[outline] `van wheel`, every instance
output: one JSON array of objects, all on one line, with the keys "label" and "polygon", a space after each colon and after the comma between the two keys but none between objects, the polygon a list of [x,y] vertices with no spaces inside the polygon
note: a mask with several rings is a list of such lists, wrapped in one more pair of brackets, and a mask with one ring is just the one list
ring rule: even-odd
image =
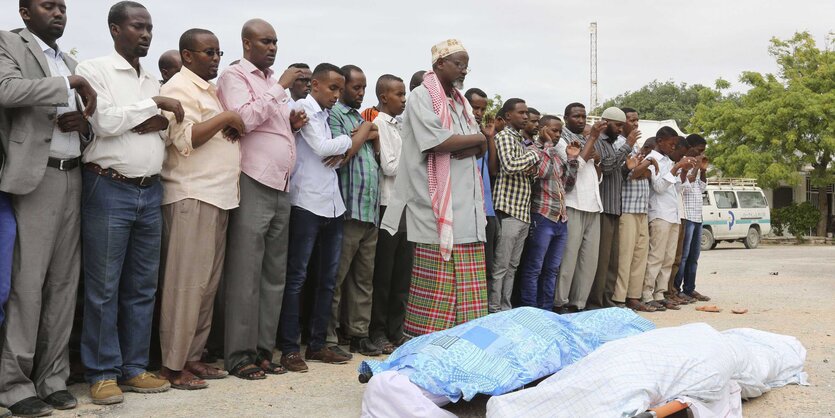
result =
[{"label": "van wheel", "polygon": [[760,234],[759,230],[754,227],[750,227],[747,235],[743,242],[747,249],[753,249],[757,248],[760,242]]},{"label": "van wheel", "polygon": [[716,248],[717,243],[715,240],[711,230],[707,228],[703,228],[702,232],[701,245],[701,250],[705,251]]}]

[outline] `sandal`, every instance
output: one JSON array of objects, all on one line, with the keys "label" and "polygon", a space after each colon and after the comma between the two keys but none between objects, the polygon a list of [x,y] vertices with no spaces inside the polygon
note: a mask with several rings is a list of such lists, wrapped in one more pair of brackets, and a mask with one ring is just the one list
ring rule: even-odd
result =
[{"label": "sandal", "polygon": [[[165,371],[160,375],[169,381],[171,388],[182,390],[196,390],[208,388],[208,383],[193,374],[187,370],[180,371],[179,373],[164,369]],[[179,377],[177,379],[171,374],[178,373]],[[179,379],[179,383],[175,381]]]},{"label": "sandal", "polygon": [[643,303],[636,299],[629,299],[626,303],[626,307],[636,312],[655,312],[656,308],[650,305]]},{"label": "sandal", "polygon": [[268,360],[264,359],[265,360],[261,360],[259,364],[261,369],[267,374],[276,375],[286,374],[288,370],[279,364],[274,363]]},{"label": "sandal", "polygon": [[659,302],[669,310],[680,310],[681,308],[678,304],[668,299],[665,299]]},{"label": "sandal", "polygon": [[186,362],[186,369],[198,378],[205,380],[223,379],[229,375],[227,371],[217,368],[211,366],[202,362],[196,361],[194,362]]},{"label": "sandal", "polygon": [[667,310],[667,307],[663,304],[658,301],[650,301],[652,302],[648,302],[645,304],[654,308],[656,312],[662,312]]},{"label": "sandal", "polygon": [[715,305],[709,305],[705,306],[699,306],[695,308],[695,310],[703,312],[716,313],[718,313],[722,311],[722,309]]},{"label": "sandal", "polygon": [[237,366],[230,371],[230,374],[236,377],[246,380],[261,380],[266,379],[267,376],[262,368],[254,364],[250,363],[244,363]]},{"label": "sandal", "polygon": [[378,338],[377,340],[373,341],[374,345],[375,345],[381,349],[382,354],[387,355],[392,354],[396,349],[395,345],[385,338]]}]

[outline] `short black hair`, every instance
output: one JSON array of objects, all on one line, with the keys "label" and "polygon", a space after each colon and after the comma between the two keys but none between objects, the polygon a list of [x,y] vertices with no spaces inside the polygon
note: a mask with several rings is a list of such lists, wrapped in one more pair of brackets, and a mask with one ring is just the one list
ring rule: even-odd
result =
[{"label": "short black hair", "polygon": [[674,137],[678,137],[678,133],[672,128],[668,126],[662,126],[657,132],[655,136],[657,141],[658,141]]},{"label": "short black hair", "polygon": [[310,69],[309,65],[305,63],[295,63],[290,65],[289,64],[288,68],[306,69]]},{"label": "short black hair", "polygon": [[543,126],[548,122],[552,120],[556,120],[560,122],[561,123],[563,123],[561,119],[558,117],[554,115],[543,115],[539,121],[539,125]]},{"label": "short black hair", "polygon": [[24,8],[29,9],[31,5],[31,0],[20,0],[19,3],[19,8]]},{"label": "short black hair", "polygon": [[676,145],[676,149],[683,148],[689,149],[690,147],[686,138],[682,136],[678,136],[678,141]]},{"label": "short black hair", "polygon": [[312,73],[312,79],[320,79],[330,72],[334,72],[344,77],[345,75],[342,70],[338,67],[332,64],[328,63],[321,63],[317,65]]},{"label": "short black hair", "polygon": [[522,99],[518,98],[511,98],[507,100],[506,100],[503,105],[501,109],[503,115],[514,110],[517,104],[522,103],[524,104],[526,102]]},{"label": "short black hair", "polygon": [[528,107],[528,111],[530,115],[531,114],[541,115],[541,113],[536,109],[532,107]]},{"label": "short black hair", "polygon": [[564,117],[569,117],[573,109],[578,107],[581,108],[585,109],[584,105],[578,102],[574,102],[567,105],[564,112]]},{"label": "short black hair", "polygon": [[625,113],[623,114],[634,113],[638,114],[637,110],[634,109],[629,107],[624,107],[620,109]]},{"label": "short black hair", "polygon": [[410,91],[422,84],[423,80],[424,77],[427,71],[425,70],[420,70],[415,72],[412,76],[410,80]]},{"label": "short black hair", "polygon": [[393,82],[398,82],[403,83],[402,79],[396,76],[389,74],[384,74],[378,78],[375,88],[375,92],[378,99],[382,95],[386,93],[388,90],[387,86]]},{"label": "short black hair", "polygon": [[487,98],[487,94],[482,90],[478,88],[470,88],[465,92],[464,96],[468,101],[472,101],[472,97],[473,95],[477,95],[481,97]]},{"label": "short black hair", "polygon": [[346,83],[350,81],[351,74],[355,71],[358,72],[363,73],[362,69],[355,65],[348,64],[341,67],[341,70],[346,80]]},{"label": "short black hair", "polygon": [[691,134],[686,137],[686,139],[688,143],[691,148],[694,147],[707,144],[707,142],[701,135],[697,134]]},{"label": "short black hair", "polygon": [[145,6],[137,2],[131,1],[120,1],[112,6],[109,11],[108,16],[108,26],[113,24],[117,25],[121,25],[127,18],[127,10],[133,8],[137,8],[146,9]]},{"label": "short black hair", "polygon": [[197,37],[203,35],[210,35],[214,36],[214,33],[208,30],[199,28],[193,28],[184,32],[181,36],[179,40],[179,49],[182,53],[183,50],[190,50],[194,49]]}]

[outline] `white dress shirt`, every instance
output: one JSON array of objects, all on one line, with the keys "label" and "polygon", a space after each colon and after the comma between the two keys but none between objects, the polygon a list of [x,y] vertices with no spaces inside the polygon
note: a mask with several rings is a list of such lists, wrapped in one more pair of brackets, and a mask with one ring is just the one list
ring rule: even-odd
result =
[{"label": "white dress shirt", "polygon": [[652,174],[651,181],[651,187],[648,212],[648,220],[661,219],[673,224],[679,224],[683,213],[679,213],[680,207],[679,190],[681,182],[679,177],[675,176],[671,173],[674,163],[669,157],[653,150],[646,158],[655,160],[658,164],[659,168],[656,172],[654,165],[650,165],[649,168]]},{"label": "white dress shirt", "polygon": [[80,141],[78,132],[62,132],[57,123],[58,116],[70,112],[77,111],[77,104],[74,92],[70,87],[68,78],[72,73],[64,60],[63,52],[58,49],[54,49],[48,45],[38,37],[33,34],[45,56],[51,74],[46,74],[47,76],[60,77],[64,77],[67,86],[68,98],[68,107],[56,107],[56,116],[50,148],[49,156],[55,158],[66,159],[79,157],[81,154]]},{"label": "white dress shirt", "polygon": [[97,108],[90,121],[95,138],[84,151],[83,158],[84,163],[94,163],[104,168],[110,168],[127,177],[133,178],[160,174],[163,162],[166,136],[164,131],[147,133],[143,135],[130,131],[135,127],[150,118],[160,113],[152,97],[159,95],[160,87],[159,81],[140,66],[139,74],[123,57],[114,52],[110,55],[85,61],[78,65],[77,72],[88,80],[97,93]]},{"label": "white dress shirt", "polygon": [[378,128],[380,143],[380,164],[383,176],[380,186],[380,206],[388,206],[394,191],[394,187],[402,147],[401,128],[400,122],[395,118],[381,111],[373,122]]},{"label": "white dress shirt", "polygon": [[[588,212],[598,213],[603,211],[603,207],[600,195],[599,185],[600,181],[595,168],[594,160],[586,161],[581,157],[577,156],[578,166],[575,187],[565,195],[565,202],[566,206],[578,210]],[[567,145],[566,140],[562,139],[557,142],[556,148],[560,157],[567,161],[567,156],[566,151]]]},{"label": "white dress shirt", "polygon": [[323,159],[331,156],[344,154],[353,145],[350,136],[343,135],[333,138],[328,122],[329,112],[321,107],[311,94],[296,102],[296,109],[305,111],[309,120],[295,136],[297,152],[296,164],[290,179],[290,205],[300,207],[321,217],[334,218],[342,215],[346,210],[341,194],[336,169],[325,165]]}]

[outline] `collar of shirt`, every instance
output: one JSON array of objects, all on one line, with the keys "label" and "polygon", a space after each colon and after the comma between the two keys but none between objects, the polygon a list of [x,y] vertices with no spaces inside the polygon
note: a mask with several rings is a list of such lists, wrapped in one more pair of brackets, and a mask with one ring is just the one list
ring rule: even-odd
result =
[{"label": "collar of shirt", "polygon": [[196,74],[185,66],[183,66],[180,72],[187,78],[192,82],[199,88],[206,91],[215,92],[216,89],[213,83],[203,79]]},{"label": "collar of shirt", "polygon": [[[134,67],[123,57],[116,52],[113,52],[110,56],[110,60],[112,65],[114,69],[121,71],[131,71],[135,72]],[[155,77],[151,76],[140,63],[139,72],[139,78],[146,78],[158,82]]]},{"label": "collar of shirt", "polygon": [[399,122],[396,117],[391,116],[384,112],[380,111],[377,116],[377,118],[382,118],[380,119],[392,125],[398,126]]},{"label": "collar of shirt", "polygon": [[[266,69],[266,74],[245,58],[241,58],[238,65],[241,65],[245,72],[251,73],[255,73],[264,78],[268,79],[272,77],[274,73],[271,68]],[[289,92],[288,95],[289,98]]]},{"label": "collar of shirt", "polygon": [[329,110],[322,108],[317,101],[313,98],[312,94],[310,94],[297,102],[300,107],[307,107],[306,112],[311,118],[324,118],[326,121],[329,115]]},{"label": "collar of shirt", "polygon": [[525,140],[524,138],[519,131],[512,127],[512,126],[509,125],[504,128],[504,131],[506,131],[516,139],[521,142]]},{"label": "collar of shirt", "polygon": [[59,59],[63,59],[63,54],[60,49],[56,42],[56,48],[54,49],[48,45],[36,35],[33,33],[32,35],[38,43],[42,51],[50,58]]},{"label": "collar of shirt", "polygon": [[337,113],[346,115],[350,115],[356,118],[361,119],[361,115],[359,113],[357,109],[352,108],[340,101],[338,101],[333,107],[331,111]]}]

